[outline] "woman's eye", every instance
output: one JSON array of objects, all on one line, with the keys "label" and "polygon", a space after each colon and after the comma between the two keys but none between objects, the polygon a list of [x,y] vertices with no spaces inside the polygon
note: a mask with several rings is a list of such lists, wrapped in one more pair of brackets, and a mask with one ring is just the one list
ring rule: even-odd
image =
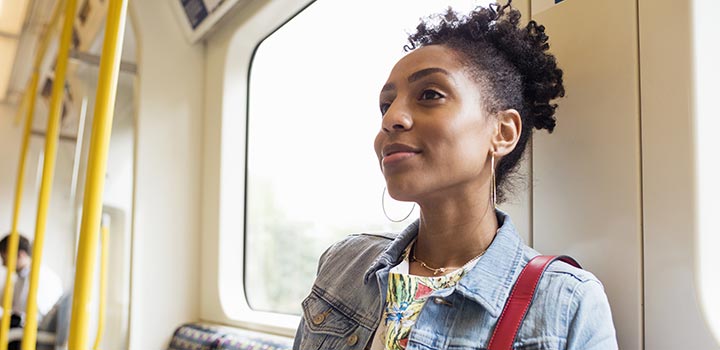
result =
[{"label": "woman's eye", "polygon": [[391,105],[388,103],[381,103],[380,106],[380,110],[382,115],[386,115],[385,114]]},{"label": "woman's eye", "polygon": [[433,90],[424,90],[421,95],[420,99],[423,100],[431,100],[443,98],[444,96],[438,92]]}]

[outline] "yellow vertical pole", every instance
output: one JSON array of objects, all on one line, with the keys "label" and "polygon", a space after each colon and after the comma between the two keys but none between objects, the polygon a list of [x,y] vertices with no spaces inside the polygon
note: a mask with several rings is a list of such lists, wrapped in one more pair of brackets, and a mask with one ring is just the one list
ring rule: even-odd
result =
[{"label": "yellow vertical pole", "polygon": [[3,313],[2,319],[0,323],[0,349],[6,350],[8,346],[8,337],[13,295],[13,283],[12,276],[16,268],[16,263],[19,237],[17,230],[24,186],[24,177],[25,167],[29,144],[29,139],[32,127],[40,73],[39,71],[41,63],[50,41],[50,34],[56,25],[59,19],[60,10],[65,0],[59,0],[56,4],[51,17],[50,24],[45,30],[36,57],[30,85],[25,95],[27,100],[26,106],[25,106],[27,114],[21,146],[21,154],[19,162],[16,191],[14,201],[14,208],[11,233],[8,242],[7,253],[7,270],[4,293],[2,304],[3,309],[9,311]]},{"label": "yellow vertical pole", "polygon": [[6,350],[8,346],[8,335],[10,324],[10,318],[12,311],[12,301],[14,289],[12,276],[15,272],[18,252],[19,236],[17,229],[18,225],[24,185],[24,175],[30,134],[33,121],[33,117],[39,77],[37,70],[32,76],[29,91],[31,101],[28,105],[27,114],[21,146],[21,153],[18,170],[11,232],[9,237],[7,249],[6,264],[7,271],[6,275],[4,293],[2,306],[4,310],[0,327],[0,348]]},{"label": "yellow vertical pole", "polygon": [[98,325],[93,350],[100,350],[100,346],[105,327],[105,321],[107,297],[107,278],[109,246],[109,228],[107,220],[102,220],[101,235],[100,277],[99,300]]},{"label": "yellow vertical pole", "polygon": [[88,331],[90,303],[98,239],[98,229],[100,225],[107,159],[114,110],[127,9],[127,0],[109,0],[105,34],[99,72],[99,78],[88,159],[81,225],[77,256],[71,322],[68,349],[81,350],[88,348]]},{"label": "yellow vertical pole", "polygon": [[73,25],[75,17],[76,0],[67,0],[62,28],[55,72],[55,76],[52,89],[45,144],[45,155],[36,218],[36,224],[33,249],[26,308],[26,319],[22,342],[22,350],[32,350],[36,349],[37,325],[37,296],[40,270],[47,220],[47,216],[51,195],[54,175],[60,124],[63,104],[63,99],[69,54],[72,39]]}]

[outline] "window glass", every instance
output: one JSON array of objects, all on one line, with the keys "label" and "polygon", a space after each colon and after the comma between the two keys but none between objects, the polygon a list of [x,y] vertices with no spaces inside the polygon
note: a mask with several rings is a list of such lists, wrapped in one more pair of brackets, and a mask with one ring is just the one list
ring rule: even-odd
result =
[{"label": "window glass", "polygon": [[[256,52],[250,71],[246,208],[245,285],[248,302],[253,309],[299,315],[301,301],[309,292],[316,271],[318,258],[332,243],[353,232],[400,231],[417,217],[417,210],[403,223],[392,223],[384,216],[381,205],[384,183],[373,148],[374,138],[380,127],[381,117],[378,105],[379,92],[395,62],[404,55],[403,47],[422,16],[443,11],[449,6],[464,12],[488,1],[457,0],[453,1],[423,0],[364,1],[360,2],[318,0],[261,43]],[[386,207],[390,218],[401,219],[411,210],[413,204],[396,202],[386,195]]]}]

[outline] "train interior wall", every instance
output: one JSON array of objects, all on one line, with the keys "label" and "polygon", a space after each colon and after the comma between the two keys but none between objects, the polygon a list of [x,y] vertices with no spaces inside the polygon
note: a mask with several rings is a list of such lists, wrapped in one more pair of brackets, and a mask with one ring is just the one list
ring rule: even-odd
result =
[{"label": "train interior wall", "polygon": [[[112,247],[110,270],[118,288],[110,287],[107,327],[113,330],[114,336],[105,335],[103,348],[122,349],[165,348],[174,328],[181,323],[199,319],[199,297],[200,193],[200,174],[201,170],[204,49],[202,45],[189,45],[177,26],[168,2],[154,1],[130,1],[128,20],[136,35],[136,77],[122,76],[106,183],[105,212],[111,216]],[[79,212],[82,195],[79,189],[74,203],[70,199],[73,145],[61,141],[49,215],[44,262],[57,271],[67,289],[72,287],[73,264]],[[13,166],[0,168],[0,207],[4,213],[11,213],[22,127],[13,124],[17,109],[3,104],[0,108],[2,131],[0,138],[0,161]],[[38,158],[44,147],[43,137],[32,137],[19,229],[30,237],[33,233],[37,200]],[[35,129],[44,130],[47,112],[39,101]],[[85,70],[84,87],[91,91],[97,71]],[[82,175],[88,147],[84,147],[82,171]],[[9,215],[2,227],[10,227]],[[83,188],[82,177],[78,182],[78,189]]]},{"label": "train interior wall", "polygon": [[204,45],[190,46],[178,28],[168,1],[152,1],[136,0],[129,3],[129,16],[137,34],[138,67],[136,136],[135,143],[135,180],[133,214],[132,263],[129,345],[131,349],[165,349],[175,327],[184,322],[198,320],[200,316],[200,253],[198,248],[205,234],[200,227],[200,191],[202,160],[203,101],[205,62]]},{"label": "train interior wall", "polygon": [[[695,219],[693,117],[672,118],[692,112],[692,46],[687,44],[668,52],[664,37],[678,43],[692,42],[690,4],[667,0],[609,1],[567,0],[548,10],[535,12],[534,1],[514,1],[527,14],[547,26],[552,46],[565,72],[567,97],[560,102],[558,130],[552,135],[538,134],[524,166],[531,179],[528,190],[509,208],[530,243],[544,253],[565,253],[576,257],[603,281],[610,299],[621,349],[720,349],[703,313],[702,294],[698,286],[698,237]],[[256,43],[310,2],[305,0],[252,1],[226,18],[205,42],[191,45],[180,31],[168,1],[130,0],[129,18],[136,34],[137,68],[130,118],[123,119],[130,131],[112,142],[132,152],[131,163],[114,170],[131,178],[132,191],[111,193],[106,204],[116,229],[124,233],[117,245],[128,266],[118,263],[116,272],[126,277],[127,293],[119,293],[114,300],[130,310],[117,321],[130,325],[126,341],[130,349],[165,348],[174,328],[184,322],[201,320],[288,334],[294,318],[283,318],[272,324],[260,325],[245,315],[242,279],[238,275],[242,265],[242,195],[243,166],[229,165],[243,156],[248,69]],[[68,209],[71,163],[62,161],[60,150],[50,213],[54,228],[48,230],[46,246],[54,248],[44,261],[59,273],[67,289],[71,284],[77,213]],[[0,163],[14,165],[0,169],[0,213],[11,213],[21,128],[12,125],[17,110],[0,104]],[[32,140],[19,230],[30,235],[34,229],[38,164],[43,141],[36,137]],[[667,157],[678,163],[668,168]],[[676,204],[688,210],[674,210]]]}]

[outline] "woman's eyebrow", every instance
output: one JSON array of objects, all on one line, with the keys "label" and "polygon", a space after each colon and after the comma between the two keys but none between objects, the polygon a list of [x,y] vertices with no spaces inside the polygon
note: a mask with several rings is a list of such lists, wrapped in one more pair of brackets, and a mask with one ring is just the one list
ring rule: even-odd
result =
[{"label": "woman's eyebrow", "polygon": [[408,82],[411,83],[420,79],[426,76],[436,73],[441,73],[449,77],[450,77],[450,73],[446,70],[442,68],[436,67],[431,67],[433,68],[428,68],[420,70],[416,72],[415,72],[408,77]]},{"label": "woman's eyebrow", "polygon": [[[452,77],[448,71],[442,68],[436,67],[432,67],[430,68],[426,68],[413,73],[407,79],[409,83],[414,82],[426,76],[437,73],[440,73],[445,75],[452,79]],[[387,83],[381,88],[381,93],[395,89],[395,85],[392,83]]]},{"label": "woman's eyebrow", "polygon": [[384,85],[381,90],[381,93],[388,91],[393,90],[395,89],[395,85],[392,83],[388,83]]}]

